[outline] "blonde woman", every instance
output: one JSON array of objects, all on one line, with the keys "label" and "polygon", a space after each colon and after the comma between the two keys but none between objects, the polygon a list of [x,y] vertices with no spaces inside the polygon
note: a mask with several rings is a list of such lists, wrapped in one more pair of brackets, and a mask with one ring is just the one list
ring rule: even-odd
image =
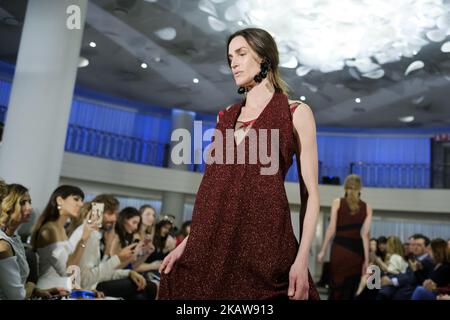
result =
[{"label": "blonde woman", "polygon": [[403,246],[401,241],[398,237],[392,236],[388,238],[387,245],[387,252],[385,262],[380,257],[376,257],[376,263],[383,271],[387,273],[394,274],[404,273],[408,266],[408,264],[403,257],[404,257],[404,253]]},{"label": "blonde woman", "polygon": [[322,262],[329,243],[334,236],[333,244],[331,249],[330,268],[331,287],[330,300],[347,300],[354,299],[362,275],[365,274],[369,261],[369,234],[372,215],[372,208],[360,199],[362,184],[359,176],[352,174],[347,177],[344,184],[345,196],[334,200],[332,204],[330,221],[321,250],[318,255],[318,262]]},{"label": "blonde woman", "polygon": [[35,283],[27,281],[30,270],[26,257],[25,249],[20,238],[16,232],[20,225],[29,221],[32,211],[31,198],[27,188],[18,184],[13,184],[7,185],[0,179],[0,200],[1,204],[0,221],[0,300],[21,300],[30,298],[32,296],[49,297],[53,294],[60,294],[65,292],[52,288],[45,290],[37,289]]}]

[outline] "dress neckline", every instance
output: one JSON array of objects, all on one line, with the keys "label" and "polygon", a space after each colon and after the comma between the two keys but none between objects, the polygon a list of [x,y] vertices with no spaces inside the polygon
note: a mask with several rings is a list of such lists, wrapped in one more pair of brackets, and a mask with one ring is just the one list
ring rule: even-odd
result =
[{"label": "dress neckline", "polygon": [[[250,128],[246,130],[253,129],[258,122],[265,114],[267,109],[269,109],[275,98],[278,94],[277,92],[273,92],[272,96],[258,116],[254,119],[246,122],[250,122],[250,124],[245,126],[245,128]],[[241,113],[241,112],[246,100],[244,99],[240,104],[233,122],[233,138],[235,146],[236,147],[240,146],[240,144],[244,141],[248,134],[248,132],[246,132],[238,144],[236,141],[236,137],[235,135],[236,131],[242,128],[236,129],[236,124],[239,122],[238,119]]]}]

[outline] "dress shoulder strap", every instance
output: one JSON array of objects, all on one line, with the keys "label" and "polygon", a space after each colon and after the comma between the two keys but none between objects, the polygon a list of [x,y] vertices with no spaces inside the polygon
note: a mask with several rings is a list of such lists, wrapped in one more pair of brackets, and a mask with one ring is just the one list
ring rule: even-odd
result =
[{"label": "dress shoulder strap", "polygon": [[289,100],[288,99],[289,105],[289,109],[290,107],[291,116],[294,113],[298,106],[299,106],[303,103],[301,101]]}]

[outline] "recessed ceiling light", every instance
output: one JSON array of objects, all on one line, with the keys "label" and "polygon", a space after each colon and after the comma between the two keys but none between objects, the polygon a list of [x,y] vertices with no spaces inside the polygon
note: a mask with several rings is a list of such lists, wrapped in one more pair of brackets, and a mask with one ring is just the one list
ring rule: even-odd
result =
[{"label": "recessed ceiling light", "polygon": [[356,103],[360,103],[361,101],[361,99],[360,98],[356,98],[355,101]]},{"label": "recessed ceiling light", "polygon": [[397,118],[400,119],[398,120],[405,123],[409,123],[414,121],[415,117],[414,119],[414,116],[404,116],[406,117],[401,117]]},{"label": "recessed ceiling light", "polygon": [[193,84],[194,83],[198,84],[199,83],[199,79],[198,78],[194,78],[193,80]]},{"label": "recessed ceiling light", "polygon": [[90,47],[95,48],[96,47],[96,43],[94,42],[90,42],[89,45]]},{"label": "recessed ceiling light", "polygon": [[141,68],[145,69],[149,66],[145,63],[142,63],[141,66]]},{"label": "recessed ceiling light", "polygon": [[80,56],[79,59],[78,67],[81,68],[83,68],[89,65],[89,60],[87,58],[83,57]]},{"label": "recessed ceiling light", "polygon": [[306,97],[305,96],[301,96],[300,99],[301,101],[305,101],[306,99]]}]

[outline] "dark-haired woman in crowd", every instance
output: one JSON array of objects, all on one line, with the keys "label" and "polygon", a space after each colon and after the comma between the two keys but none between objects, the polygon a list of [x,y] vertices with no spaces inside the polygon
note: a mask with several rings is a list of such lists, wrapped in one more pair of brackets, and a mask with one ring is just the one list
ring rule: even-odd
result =
[{"label": "dark-haired woman in crowd", "polygon": [[173,223],[171,219],[164,217],[155,225],[155,235],[153,240],[153,244],[155,248],[155,250],[145,262],[150,263],[157,261],[159,264],[176,246],[176,240],[170,234],[170,232],[173,227]]},{"label": "dark-haired woman in crowd", "polygon": [[179,233],[176,238],[176,245],[178,246],[190,233],[190,227],[192,222],[189,220],[190,221],[185,221],[182,225]]},{"label": "dark-haired woman in crowd", "polygon": [[450,256],[446,241],[442,239],[438,238],[431,241],[430,248],[431,246],[430,255],[435,265],[435,266],[428,280],[421,277],[422,273],[416,272],[415,273],[419,283],[422,283],[422,286],[418,286],[413,293],[411,300],[435,300],[440,292],[439,288],[445,288],[450,286]]},{"label": "dark-haired woman in crowd", "polygon": [[72,280],[67,276],[67,268],[72,265],[78,266],[86,247],[87,240],[93,230],[96,230],[97,225],[89,216],[84,226],[82,239],[77,243],[76,248],[72,248],[68,239],[65,227],[69,220],[78,218],[79,212],[83,204],[84,194],[82,190],[76,186],[62,185],[55,189],[50,198],[43,212],[40,216],[34,227],[32,232],[31,243],[34,249],[39,254],[39,278],[37,284],[39,288],[44,289],[55,287],[63,288],[67,290],[71,290],[73,286]]}]

